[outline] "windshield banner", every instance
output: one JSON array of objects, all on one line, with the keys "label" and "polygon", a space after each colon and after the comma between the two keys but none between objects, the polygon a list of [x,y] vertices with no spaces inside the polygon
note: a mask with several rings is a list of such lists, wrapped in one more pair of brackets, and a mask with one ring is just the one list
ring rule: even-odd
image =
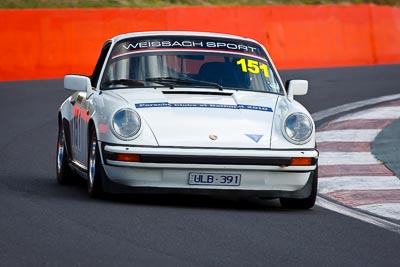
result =
[{"label": "windshield banner", "polygon": [[256,55],[260,56],[265,57],[265,56],[261,48],[257,44],[244,42],[238,42],[237,40],[227,39],[192,39],[189,37],[183,38],[169,37],[161,39],[160,38],[148,40],[141,40],[136,38],[131,40],[120,43],[114,50],[113,57],[136,51],[146,50],[151,49],[151,50],[158,49],[205,49],[225,51],[231,51],[244,53]]}]

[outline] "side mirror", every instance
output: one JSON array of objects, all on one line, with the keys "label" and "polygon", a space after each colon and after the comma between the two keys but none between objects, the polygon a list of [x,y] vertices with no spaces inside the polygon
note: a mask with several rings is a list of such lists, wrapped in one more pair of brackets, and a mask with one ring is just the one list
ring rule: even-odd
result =
[{"label": "side mirror", "polygon": [[289,99],[293,100],[294,99],[294,95],[306,95],[308,91],[308,81],[306,80],[290,80],[289,82],[288,80],[287,90]]},{"label": "side mirror", "polygon": [[87,76],[75,75],[66,75],[64,78],[64,88],[67,90],[80,91],[84,91],[88,93],[90,93],[92,90],[91,82],[89,78]]}]

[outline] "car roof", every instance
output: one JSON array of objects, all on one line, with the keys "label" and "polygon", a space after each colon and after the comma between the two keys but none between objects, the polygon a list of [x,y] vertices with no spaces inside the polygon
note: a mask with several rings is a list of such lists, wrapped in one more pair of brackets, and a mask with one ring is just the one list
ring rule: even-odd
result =
[{"label": "car roof", "polygon": [[249,41],[253,42],[258,43],[258,42],[252,39],[239,36],[235,35],[219,33],[208,32],[186,31],[150,31],[146,32],[136,32],[121,34],[110,39],[116,42],[126,39],[136,37],[146,37],[169,36],[180,36],[201,37],[222,38],[237,39],[235,40]]}]

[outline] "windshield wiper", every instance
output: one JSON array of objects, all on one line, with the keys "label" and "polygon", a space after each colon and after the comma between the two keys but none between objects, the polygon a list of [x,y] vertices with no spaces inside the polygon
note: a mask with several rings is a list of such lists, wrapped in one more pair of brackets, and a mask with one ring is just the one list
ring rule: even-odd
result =
[{"label": "windshield wiper", "polygon": [[216,83],[205,81],[198,80],[186,78],[168,77],[157,77],[153,78],[147,78],[145,81],[153,82],[169,86],[172,90],[174,84],[180,84],[182,85],[187,84],[185,85],[197,83],[199,84],[210,85],[219,89],[219,90],[223,90],[222,86]]},{"label": "windshield wiper", "polygon": [[206,81],[199,80],[193,79],[186,79],[184,80],[191,81],[194,83],[197,83],[206,85],[210,85],[217,88],[222,91],[223,90],[223,86],[217,83]]},{"label": "windshield wiper", "polygon": [[[169,77],[156,77],[152,78],[148,78],[144,80],[146,81],[168,86],[171,90],[172,89],[174,88],[174,84],[182,84],[182,83],[179,78]],[[185,84],[189,84],[191,83],[187,83]]]},{"label": "windshield wiper", "polygon": [[107,81],[102,84],[105,86],[116,85],[133,86],[144,86],[144,82],[140,80],[128,79],[116,79],[118,80],[113,80]]}]

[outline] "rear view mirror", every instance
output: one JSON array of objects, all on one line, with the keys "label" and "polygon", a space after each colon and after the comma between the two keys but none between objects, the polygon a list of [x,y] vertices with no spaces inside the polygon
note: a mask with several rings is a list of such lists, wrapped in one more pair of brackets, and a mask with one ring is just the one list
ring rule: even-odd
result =
[{"label": "rear view mirror", "polygon": [[306,95],[308,91],[308,81],[306,80],[289,80],[287,84],[287,91],[289,99],[294,99],[294,95]]},{"label": "rear view mirror", "polygon": [[87,76],[77,75],[66,75],[64,78],[64,88],[67,90],[79,91],[83,91],[89,93],[92,91],[91,81],[90,80]]}]

